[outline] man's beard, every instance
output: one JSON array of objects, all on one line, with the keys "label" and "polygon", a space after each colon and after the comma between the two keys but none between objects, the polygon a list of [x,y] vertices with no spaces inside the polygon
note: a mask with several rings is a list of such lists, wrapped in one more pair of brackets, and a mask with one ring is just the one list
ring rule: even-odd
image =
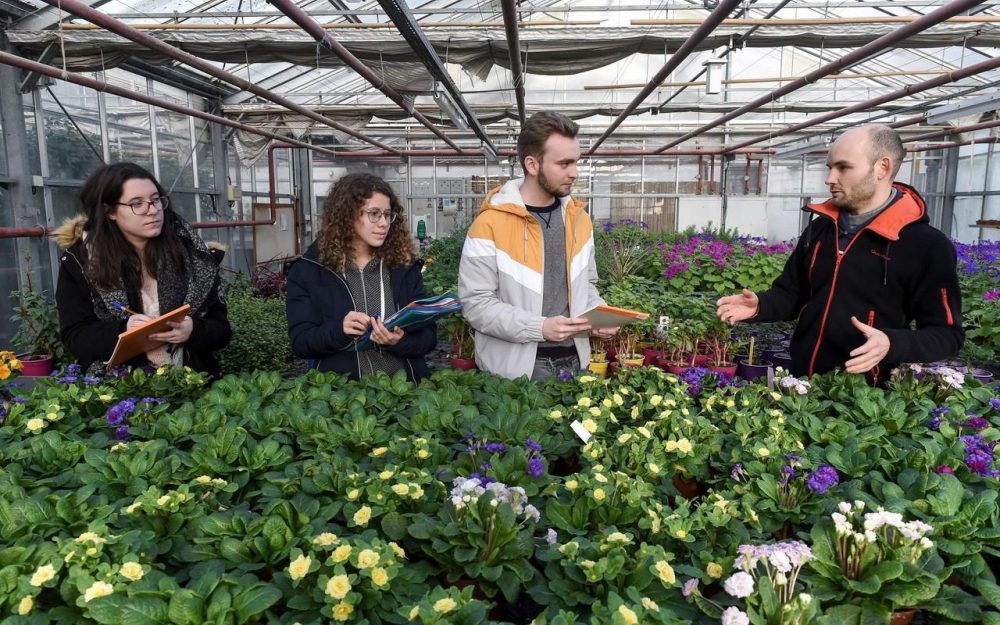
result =
[{"label": "man's beard", "polygon": [[571,191],[565,190],[565,191],[560,187],[552,185],[545,175],[540,166],[538,177],[538,183],[541,188],[555,198],[561,198],[569,195]]},{"label": "man's beard", "polygon": [[852,214],[857,214],[861,206],[869,202],[876,192],[873,167],[864,179],[850,189],[842,187],[842,196],[839,198],[832,198],[833,205],[838,208]]}]

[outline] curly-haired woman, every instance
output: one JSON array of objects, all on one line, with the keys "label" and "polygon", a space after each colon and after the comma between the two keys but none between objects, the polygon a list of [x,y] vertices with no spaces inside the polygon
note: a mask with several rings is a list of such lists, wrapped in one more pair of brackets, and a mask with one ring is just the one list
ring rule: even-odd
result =
[{"label": "curly-haired woman", "polygon": [[62,340],[85,371],[95,364],[99,367],[111,357],[121,333],[187,303],[193,311],[179,322],[170,322],[170,329],[150,336],[163,344],[125,364],[134,365],[184,365],[218,376],[219,367],[213,353],[228,345],[232,332],[225,305],[219,295],[219,265],[220,258],[169,205],[169,198],[153,174],[136,164],[125,162],[102,166],[91,175],[80,190],[80,199],[84,214],[66,221],[52,236],[65,251],[61,256],[56,297]]},{"label": "curly-haired woman", "polygon": [[[424,357],[436,345],[436,327],[432,324],[407,333],[400,329],[389,331],[381,321],[412,301],[426,296],[421,273],[422,261],[415,259],[414,248],[400,203],[391,187],[381,178],[368,174],[348,174],[333,185],[324,203],[321,229],[316,240],[289,269],[286,306],[292,350],[299,357],[317,360],[319,370],[346,373],[355,379],[381,371],[390,375],[403,370],[412,382],[430,375]],[[355,351],[350,348],[370,329],[374,349]]]}]

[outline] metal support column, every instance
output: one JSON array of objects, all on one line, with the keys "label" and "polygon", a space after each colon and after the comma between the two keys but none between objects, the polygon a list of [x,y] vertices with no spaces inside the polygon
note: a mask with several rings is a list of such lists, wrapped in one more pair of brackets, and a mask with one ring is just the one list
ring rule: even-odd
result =
[{"label": "metal support column", "polygon": [[940,230],[946,235],[950,237],[954,235],[954,215],[955,195],[958,173],[959,152],[960,148],[945,149],[942,158],[944,162],[945,180],[945,188],[942,200],[941,223]]}]

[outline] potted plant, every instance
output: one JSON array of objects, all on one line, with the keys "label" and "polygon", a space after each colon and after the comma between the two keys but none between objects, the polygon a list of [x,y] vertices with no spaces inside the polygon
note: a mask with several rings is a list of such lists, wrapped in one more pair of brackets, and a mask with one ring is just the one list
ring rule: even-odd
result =
[{"label": "potted plant", "polygon": [[58,314],[55,305],[43,292],[35,290],[29,276],[24,288],[11,292],[10,296],[14,303],[14,313],[10,318],[17,328],[12,342],[23,351],[18,357],[23,365],[22,376],[45,376],[52,372],[56,362],[65,360],[65,350],[61,341]]},{"label": "potted plant", "polygon": [[744,359],[736,358],[737,372],[743,379],[750,380],[767,376],[772,363],[767,360],[761,360],[756,353],[756,337],[750,336],[746,357]]},{"label": "potted plant", "polygon": [[708,369],[715,372],[731,377],[735,375],[736,369],[736,363],[732,362],[730,355],[730,351],[732,347],[729,334],[725,327],[720,324],[714,324],[706,335],[706,342],[709,356]]},{"label": "potted plant", "polygon": [[616,348],[616,356],[619,366],[642,366],[644,361],[644,357],[641,353],[637,353],[636,343],[641,335],[639,330],[631,326],[625,326],[619,330],[615,338]]},{"label": "potted plant", "polygon": [[475,347],[472,329],[466,320],[460,314],[448,315],[447,320],[441,323],[442,330],[451,342],[452,350],[450,355],[452,369],[471,370],[476,369],[475,356]]},{"label": "potted plant", "polygon": [[596,375],[602,378],[606,377],[609,365],[606,354],[606,343],[605,339],[597,337],[590,337],[591,351],[590,362],[587,368]]}]

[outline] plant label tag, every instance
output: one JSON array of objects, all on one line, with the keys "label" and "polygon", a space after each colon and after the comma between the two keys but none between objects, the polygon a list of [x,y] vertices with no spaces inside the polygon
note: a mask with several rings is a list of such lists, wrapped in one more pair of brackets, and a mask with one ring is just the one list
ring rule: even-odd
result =
[{"label": "plant label tag", "polygon": [[577,435],[585,444],[588,442],[592,435],[584,427],[578,420],[571,421],[571,428]]}]

